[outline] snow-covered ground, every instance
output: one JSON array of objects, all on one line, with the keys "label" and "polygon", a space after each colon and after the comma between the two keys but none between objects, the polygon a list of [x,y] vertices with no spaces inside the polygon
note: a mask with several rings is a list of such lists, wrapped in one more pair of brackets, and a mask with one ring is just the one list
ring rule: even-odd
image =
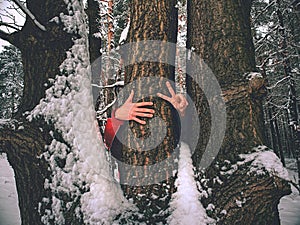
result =
[{"label": "snow-covered ground", "polygon": [[[300,225],[300,195],[296,188],[292,185],[292,193],[289,195],[282,198],[279,205],[279,212],[281,220],[281,224],[284,225]],[[296,171],[297,171],[296,162],[294,159],[286,159],[286,167],[288,168],[289,176],[296,184],[298,181],[298,175]]]},{"label": "snow-covered ground", "polygon": [[[2,154],[0,157],[0,225],[21,225],[20,218],[18,207],[18,201],[13,171],[7,160],[6,155]],[[281,221],[281,225],[300,225],[300,196],[297,190],[293,187],[293,193],[289,195],[282,198],[279,205],[279,209]],[[291,178],[297,177],[297,173],[295,171],[295,163],[292,161],[288,161],[289,173]]]},{"label": "snow-covered ground", "polygon": [[14,175],[13,169],[12,169],[7,160],[6,155],[2,154],[0,154],[0,225],[19,225],[21,224],[20,220],[20,216],[18,206],[18,200]]}]

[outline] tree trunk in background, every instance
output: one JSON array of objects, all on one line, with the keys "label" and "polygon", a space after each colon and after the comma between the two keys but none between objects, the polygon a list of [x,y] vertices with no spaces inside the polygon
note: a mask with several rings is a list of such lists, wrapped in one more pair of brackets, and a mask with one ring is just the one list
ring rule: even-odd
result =
[{"label": "tree trunk in background", "polygon": [[[293,74],[291,70],[290,53],[288,51],[288,40],[286,28],[286,24],[284,22],[284,18],[283,14],[281,10],[281,0],[276,0],[275,4],[276,6],[276,12],[280,26],[279,31],[280,37],[282,38],[279,44],[278,53],[282,61],[283,66],[284,76],[288,78],[289,83],[288,96],[289,96],[288,105],[289,125],[291,126],[292,134],[292,141],[295,148],[295,157],[297,162],[298,176],[300,178],[300,140],[299,135],[300,131],[299,118],[299,114],[297,104],[297,95],[296,90],[295,79]],[[300,186],[300,179],[299,183]]]},{"label": "tree trunk in background", "polygon": [[[211,202],[216,208],[210,212],[212,217],[218,220],[218,224],[279,224],[277,205],[281,197],[290,191],[287,184],[280,179],[269,176],[253,177],[246,173],[250,167],[240,168],[231,175],[221,174],[220,169],[227,167],[226,163],[233,164],[238,160],[239,154],[251,152],[253,147],[264,144],[264,133],[262,103],[262,98],[265,94],[264,79],[258,76],[247,79],[248,74],[256,70],[255,66],[254,49],[250,27],[250,18],[251,0],[236,1],[230,0],[220,1],[207,0],[203,1],[192,0],[188,2],[188,47],[201,57],[217,78],[222,90],[222,96],[226,104],[227,118],[227,125],[225,137],[221,148],[215,160],[206,172],[206,178],[209,178],[208,185],[214,192],[206,199],[202,199],[205,207]],[[210,123],[211,119],[207,118],[210,110],[205,95],[189,77],[188,82],[188,93],[192,98],[198,110],[201,129],[200,137],[196,151],[193,157],[195,165],[198,167],[210,134]],[[236,201],[248,199],[240,208]],[[220,178],[219,182],[214,182]]]},{"label": "tree trunk in background", "polygon": [[[147,125],[141,126],[135,122],[130,122],[128,127],[139,140],[137,143],[130,137],[126,139],[122,152],[122,161],[131,168],[121,174],[121,183],[124,183],[123,190],[128,198],[133,198],[134,201],[145,216],[141,221],[150,221],[150,225],[160,221],[164,222],[166,215],[154,215],[162,210],[166,209],[172,193],[174,190],[174,179],[172,172],[177,168],[173,158],[167,168],[163,168],[164,172],[159,176],[151,166],[170,158],[176,146],[176,123],[173,116],[176,116],[173,111],[169,103],[156,97],[158,91],[169,95],[165,83],[161,78],[165,78],[174,81],[174,67],[163,62],[160,57],[164,57],[169,59],[175,65],[175,46],[169,48],[165,46],[166,42],[170,42],[175,43],[177,38],[177,12],[175,0],[149,1],[132,0],[131,5],[130,28],[127,41],[128,43],[139,42],[145,44],[136,45],[132,52],[124,52],[125,72],[125,85],[144,78],[141,82],[134,85],[135,96],[134,101],[153,101],[155,112],[154,119],[161,118],[162,120],[155,125],[155,131],[149,131],[149,124],[153,119],[146,119]],[[167,129],[167,133],[162,142],[150,150],[143,149],[139,144],[147,139],[150,134],[155,140],[159,140],[164,129]],[[134,180],[135,173],[139,173],[133,166],[143,166],[142,176],[144,178]],[[158,57],[154,59],[154,63],[142,59],[155,53],[154,51],[159,52]],[[156,40],[161,41],[160,45],[142,42]],[[123,98],[127,99],[129,93]],[[151,199],[155,195],[159,197]]]},{"label": "tree trunk in background", "polygon": [[[100,51],[101,47],[101,40],[100,38],[96,38],[93,34],[95,34],[99,32],[99,24],[98,20],[99,16],[99,3],[96,1],[92,0],[88,0],[87,3],[88,3],[88,7],[86,11],[87,16],[88,14],[89,28],[89,33],[90,31],[89,40],[89,45],[90,59],[91,63],[95,62],[101,55]],[[95,72],[97,71],[100,77],[101,69],[100,64],[99,62],[99,67],[95,68]]]},{"label": "tree trunk in background", "polygon": [[277,139],[278,145],[278,157],[280,158],[283,165],[284,167],[285,165],[285,161],[283,153],[282,144],[282,138],[278,124],[278,122],[277,118],[275,118],[274,123]]},{"label": "tree trunk in background", "polygon": [[[44,188],[46,178],[51,180],[51,175],[48,168],[48,164],[41,155],[45,150],[45,146],[49,145],[53,139],[49,132],[54,131],[54,137],[58,140],[64,141],[60,134],[55,132],[55,128],[51,124],[47,124],[43,119],[39,120],[28,121],[26,112],[30,112],[40,101],[45,95],[45,90],[49,88],[49,79],[54,78],[59,72],[59,67],[66,57],[66,52],[73,44],[72,38],[76,38],[74,34],[67,33],[62,22],[58,24],[51,20],[55,17],[59,17],[60,13],[68,14],[67,7],[64,1],[50,0],[43,1],[35,0],[26,0],[26,6],[30,11],[41,24],[45,26],[47,30],[43,31],[34,24],[32,20],[27,19],[24,26],[21,31],[12,34],[6,37],[6,40],[20,49],[22,54],[22,59],[24,71],[24,88],[23,97],[17,113],[15,114],[11,123],[0,126],[0,146],[7,154],[8,160],[14,170],[18,195],[22,225],[41,224],[41,216],[47,209],[51,207],[51,199],[48,206],[42,206],[39,210],[39,205],[42,201],[43,197],[50,197],[49,191]],[[75,215],[75,209],[71,207],[65,216],[65,224],[81,224],[84,222],[80,218]],[[92,42],[93,52],[97,51],[95,42]],[[97,57],[96,54],[90,53],[93,59]],[[54,220],[49,222],[54,225]]]}]

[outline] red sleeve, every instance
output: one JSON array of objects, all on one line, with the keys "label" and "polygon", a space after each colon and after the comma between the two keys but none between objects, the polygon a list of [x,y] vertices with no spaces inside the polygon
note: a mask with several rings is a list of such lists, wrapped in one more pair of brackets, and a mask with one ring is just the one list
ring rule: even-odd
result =
[{"label": "red sleeve", "polygon": [[116,134],[119,128],[124,122],[124,121],[116,119],[115,116],[115,110],[113,110],[112,115],[112,117],[107,119],[107,121],[104,132],[104,141],[108,149],[110,148]]}]

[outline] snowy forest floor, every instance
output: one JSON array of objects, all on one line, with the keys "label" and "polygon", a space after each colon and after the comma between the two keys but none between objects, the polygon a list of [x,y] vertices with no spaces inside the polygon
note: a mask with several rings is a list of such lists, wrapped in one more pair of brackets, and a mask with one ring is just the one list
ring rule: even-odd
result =
[{"label": "snowy forest floor", "polygon": [[[5,154],[0,154],[0,225],[19,225],[21,224],[19,212],[18,207],[18,203],[16,187],[14,177],[14,173],[11,167],[8,162]],[[279,205],[279,209],[281,221],[281,225],[300,225],[300,196],[298,192],[295,187],[292,187],[292,193],[289,195],[282,198]],[[286,160],[287,168],[288,168],[290,177],[294,180],[294,177],[297,177],[296,168],[296,164],[295,160]]]}]

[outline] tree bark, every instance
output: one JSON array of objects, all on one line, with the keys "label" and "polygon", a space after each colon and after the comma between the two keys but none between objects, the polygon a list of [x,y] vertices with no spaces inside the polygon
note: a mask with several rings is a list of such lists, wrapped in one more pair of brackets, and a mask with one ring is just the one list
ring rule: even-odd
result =
[{"label": "tree bark", "polygon": [[[251,1],[203,1],[189,0],[188,5],[188,40],[187,47],[200,57],[211,69],[218,81],[222,90],[222,97],[226,105],[227,125],[224,139],[218,154],[212,164],[206,171],[205,176],[212,182],[208,182],[214,192],[204,201],[204,206],[213,203],[216,207],[215,211],[221,212],[225,208],[226,215],[221,216],[212,213],[212,217],[218,220],[218,224],[238,224],[242,222],[248,224],[275,224],[279,221],[277,205],[282,195],[287,194],[289,189],[286,183],[279,179],[277,187],[270,184],[270,180],[275,179],[266,175],[259,179],[255,176],[251,177],[246,175],[248,168],[241,169],[230,178],[221,179],[224,183],[213,182],[220,176],[220,168],[228,163],[233,164],[237,161],[239,154],[251,152],[253,147],[264,144],[265,140],[262,105],[262,100],[266,93],[264,78],[257,76],[246,79],[249,74],[256,71],[255,64],[255,58],[250,26],[250,15]],[[200,137],[193,159],[195,166],[198,167],[210,136],[211,120],[208,116],[210,111],[207,98],[196,83],[201,82],[201,77],[188,78],[188,93],[197,107],[201,130]],[[247,201],[243,207],[236,207],[235,199],[239,190],[247,194],[251,201]],[[190,64],[196,63],[192,57]],[[259,216],[255,216],[259,210]],[[278,191],[278,195],[273,193]]]},{"label": "tree bark", "polygon": [[[132,169],[121,172],[121,181],[126,196],[133,199],[145,217],[140,220],[151,224],[158,222],[165,222],[166,215],[159,215],[160,211],[166,209],[172,193],[174,190],[174,182],[173,171],[176,170],[176,163],[173,161],[176,156],[174,152],[178,141],[178,128],[175,121],[176,117],[176,113],[169,103],[156,97],[156,92],[161,92],[169,95],[165,85],[166,80],[174,81],[174,72],[175,56],[175,46],[168,47],[168,42],[176,43],[177,35],[177,12],[175,0],[151,1],[143,1],[133,0],[131,3],[130,27],[127,42],[135,46],[134,51],[124,52],[124,61],[126,66],[125,75],[125,84],[131,84],[138,81],[134,86],[135,96],[134,101],[153,101],[154,105],[151,108],[155,109],[154,119],[159,117],[163,120],[155,124],[155,131],[150,131],[149,128],[152,119],[146,119],[147,125],[141,126],[135,122],[130,122],[127,128],[133,132],[133,136],[138,137],[139,141],[135,141],[130,137],[126,138],[122,151],[122,161]],[[158,146],[146,151],[143,147],[139,146],[147,137],[152,136],[154,140],[158,140],[166,127],[167,133],[162,141]],[[161,174],[159,175],[160,171],[156,171],[150,167],[172,157],[174,157]],[[140,166],[144,167],[140,179],[134,181],[134,175],[138,172],[135,166]],[[155,55],[155,52],[159,52],[157,58],[153,61],[142,60],[149,55]],[[163,61],[162,58],[170,60],[170,65]],[[158,41],[158,45],[150,42],[154,40]],[[155,194],[158,198],[152,198]],[[125,100],[129,93],[124,96]]]},{"label": "tree bark", "polygon": [[42,197],[47,196],[47,192],[43,189],[45,178],[50,176],[47,163],[38,157],[44,152],[44,146],[49,143],[50,138],[46,131],[42,132],[41,131],[38,124],[30,124],[27,122],[22,123],[20,122],[4,127],[0,127],[0,146],[7,154],[8,160],[10,163],[14,170],[17,190],[18,194],[19,206],[22,223],[26,225],[35,224],[40,224],[41,222],[40,216],[38,212],[38,203],[42,201]]},{"label": "tree bark", "polygon": [[[60,21],[59,17],[61,13],[68,14],[67,5],[62,1],[45,0],[47,1],[28,0],[25,5],[41,24],[45,26],[46,31],[39,29],[31,19],[27,19],[21,31],[11,34],[9,41],[20,49],[22,54],[22,60],[24,71],[24,90],[20,106],[10,122],[0,127],[0,145],[2,150],[7,153],[8,160],[14,170],[19,201],[19,207],[22,221],[22,225],[41,224],[43,214],[47,210],[51,210],[51,200],[47,203],[43,204],[43,198],[47,198],[51,199],[51,194],[49,190],[44,187],[46,178],[51,181],[51,173],[49,169],[49,165],[42,155],[46,150],[45,146],[49,145],[54,137],[50,135],[50,130],[56,139],[64,142],[60,133],[55,129],[51,123],[46,121],[42,118],[34,119],[30,121],[26,118],[29,112],[37,106],[42,98],[45,97],[45,91],[49,88],[50,84],[49,79],[54,79],[56,75],[60,73],[59,67],[66,57],[66,51],[74,44],[73,39],[79,37],[74,33],[68,33],[64,28],[64,24]],[[76,217],[74,207],[65,211],[65,224],[82,224],[82,218]],[[55,224],[54,218],[49,223]],[[57,24],[53,18],[59,19]],[[64,164],[63,160],[57,163]],[[95,54],[91,54],[95,58]]]}]

